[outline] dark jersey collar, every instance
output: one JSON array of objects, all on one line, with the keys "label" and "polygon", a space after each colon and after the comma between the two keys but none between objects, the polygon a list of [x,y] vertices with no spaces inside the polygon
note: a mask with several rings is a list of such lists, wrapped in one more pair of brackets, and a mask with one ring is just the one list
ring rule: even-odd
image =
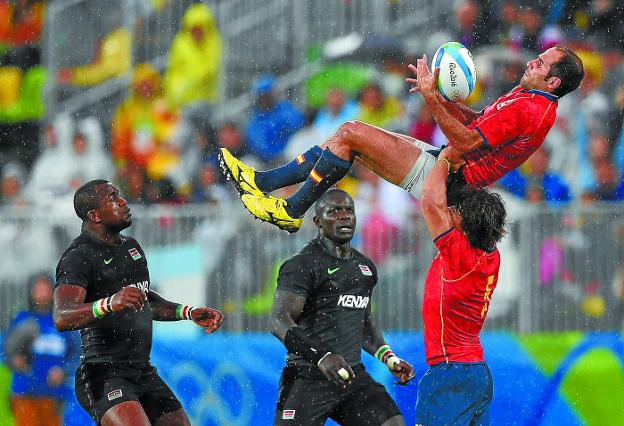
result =
[{"label": "dark jersey collar", "polygon": [[530,90],[522,90],[525,92],[542,96],[552,102],[557,102],[559,99],[559,97],[551,93],[546,92],[536,89],[532,89]]},{"label": "dark jersey collar", "polygon": [[91,232],[87,229],[83,227],[81,230],[81,232],[80,236],[89,241],[103,246],[110,247],[117,247],[123,245],[127,240],[127,239],[124,235],[120,234],[120,242],[119,244],[111,245],[107,244],[103,241],[99,239]]}]

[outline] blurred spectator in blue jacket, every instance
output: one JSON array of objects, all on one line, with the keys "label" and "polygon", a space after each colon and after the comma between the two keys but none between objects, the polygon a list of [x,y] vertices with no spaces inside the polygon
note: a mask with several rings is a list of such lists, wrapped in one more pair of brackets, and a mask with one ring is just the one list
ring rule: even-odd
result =
[{"label": "blurred spectator in blue jacket", "polygon": [[66,379],[71,373],[70,369],[75,366],[71,361],[78,352],[76,333],[58,333],[54,327],[52,315],[52,304],[53,286],[49,277],[43,274],[35,276],[31,283],[29,295],[30,308],[17,314],[10,327],[5,343],[6,358],[13,371],[11,404],[16,426],[54,426],[63,424],[61,416],[63,402],[72,398],[72,391],[66,384]]},{"label": "blurred spectator in blue jacket", "polygon": [[594,165],[595,183],[594,187],[582,194],[582,200],[586,202],[601,201],[620,201],[624,200],[624,185],[612,161],[608,158],[598,160]]},{"label": "blurred spectator in blue jacket", "polygon": [[274,77],[265,75],[260,77],[255,84],[255,91],[256,97],[247,129],[247,145],[250,153],[255,155],[268,164],[274,160],[280,161],[279,157],[283,152],[290,137],[294,132],[302,127],[304,123],[304,115],[290,101],[283,99],[278,99],[276,92]]},{"label": "blurred spectator in blue jacket", "polygon": [[570,190],[563,178],[549,170],[549,155],[546,149],[542,147],[535,152],[527,162],[528,170],[525,174],[516,169],[504,176],[499,182],[500,186],[515,195],[526,199],[532,202],[538,202],[545,201],[549,206],[554,206],[570,202],[572,198]]}]

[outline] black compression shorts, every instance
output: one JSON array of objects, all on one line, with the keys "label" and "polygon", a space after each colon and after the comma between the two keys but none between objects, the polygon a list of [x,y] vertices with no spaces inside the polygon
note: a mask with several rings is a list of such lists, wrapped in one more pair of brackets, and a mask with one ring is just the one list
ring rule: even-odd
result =
[{"label": "black compression shorts", "polygon": [[382,385],[374,381],[361,364],[352,368],[356,377],[346,389],[339,388],[325,378],[317,368],[293,367],[287,366],[284,370],[280,379],[279,396],[273,425],[306,426],[322,426],[329,417],[342,425],[380,425],[389,419],[401,414],[393,400]]},{"label": "black compression shorts", "polygon": [[160,377],[154,367],[149,364],[139,367],[117,364],[111,365],[81,364],[76,372],[75,389],[76,395],[80,404],[94,420],[98,425],[106,412],[115,405],[128,401],[139,401],[152,424],[163,414],[181,409],[181,404],[167,385]]}]

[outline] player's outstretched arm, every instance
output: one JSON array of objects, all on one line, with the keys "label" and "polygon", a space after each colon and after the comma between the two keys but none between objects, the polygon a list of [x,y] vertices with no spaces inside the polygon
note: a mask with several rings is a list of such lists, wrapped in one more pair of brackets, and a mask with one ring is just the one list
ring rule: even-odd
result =
[{"label": "player's outstretched arm", "polygon": [[339,386],[345,387],[355,375],[341,355],[332,353],[323,343],[317,335],[307,332],[295,323],[303,311],[306,299],[298,294],[278,289],[275,294],[270,320],[271,332],[282,342],[290,352],[298,355],[317,366],[327,379]]},{"label": "player's outstretched arm", "polygon": [[391,373],[398,379],[397,384],[406,385],[414,376],[413,367],[408,363],[395,355],[391,348],[386,342],[381,331],[376,325],[372,316],[369,304],[364,321],[363,336],[363,349],[388,367]]},{"label": "player's outstretched arm", "polygon": [[440,153],[436,163],[428,175],[423,185],[421,201],[421,207],[426,224],[431,237],[434,239],[450,229],[453,226],[447,202],[447,198],[446,181],[451,167],[450,163],[446,158],[452,148],[447,148]]},{"label": "player's outstretched arm", "polygon": [[211,333],[217,330],[225,319],[220,311],[207,307],[194,307],[175,303],[165,299],[161,295],[151,289],[148,294],[148,298],[152,311],[153,319],[159,321],[168,321],[191,320],[200,326],[204,328],[207,333]]},{"label": "player's outstretched arm", "polygon": [[437,80],[439,73],[439,69],[435,69],[433,74],[428,68],[426,56],[417,60],[417,66],[409,65],[410,70],[416,74],[417,85],[418,89],[440,128],[449,141],[449,146],[453,146],[463,155],[473,151],[485,144],[483,137],[475,129],[469,129],[444,107],[440,101],[437,92]]},{"label": "player's outstretched arm", "polygon": [[135,287],[125,287],[120,291],[109,297],[98,300],[91,303],[84,303],[86,296],[86,291],[82,286],[67,284],[62,284],[55,289],[53,301],[53,318],[55,326],[58,331],[65,331],[78,330],[86,327],[98,318],[113,312],[118,312],[127,309],[131,309],[137,311],[141,310],[144,304],[147,299],[143,291]]}]

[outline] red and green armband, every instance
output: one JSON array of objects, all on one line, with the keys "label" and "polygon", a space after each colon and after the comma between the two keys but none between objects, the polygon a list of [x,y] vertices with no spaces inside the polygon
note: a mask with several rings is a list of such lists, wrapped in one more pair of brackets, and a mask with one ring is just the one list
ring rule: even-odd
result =
[{"label": "red and green armband", "polygon": [[105,315],[113,312],[112,306],[112,302],[114,295],[94,301],[92,305],[92,311],[95,318],[99,318]]},{"label": "red and green armband", "polygon": [[383,363],[387,365],[391,370],[396,370],[398,365],[401,359],[395,355],[390,346],[386,344],[379,347],[375,353],[375,357]]},{"label": "red and green armband", "polygon": [[192,311],[196,308],[188,305],[184,305],[178,304],[176,310],[176,318],[180,320],[192,320]]}]

